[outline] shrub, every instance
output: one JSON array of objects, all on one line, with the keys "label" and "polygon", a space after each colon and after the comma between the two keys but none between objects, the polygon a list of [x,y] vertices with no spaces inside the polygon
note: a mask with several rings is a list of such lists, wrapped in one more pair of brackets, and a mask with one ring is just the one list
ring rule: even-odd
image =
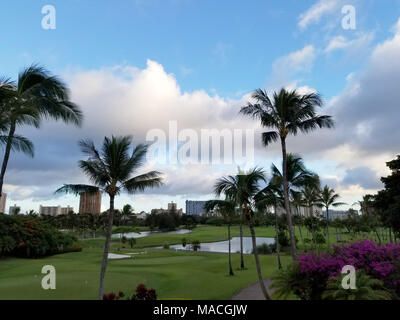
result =
[{"label": "shrub", "polygon": [[132,296],[131,300],[157,300],[157,297],[155,289],[152,288],[148,290],[144,284],[139,284],[136,289],[136,293]]},{"label": "shrub", "polygon": [[279,243],[281,247],[288,247],[290,244],[290,242],[286,232],[284,230],[280,230],[279,232],[278,230]]},{"label": "shrub", "polygon": [[134,245],[136,245],[136,239],[134,238],[129,238],[128,241],[131,248],[133,248]]},{"label": "shrub", "polygon": [[24,257],[33,258],[54,254],[72,251],[79,251],[79,247],[76,244],[77,238],[73,235],[68,233],[64,233],[54,228],[48,224],[36,218],[28,216],[12,216],[0,214],[0,254]]},{"label": "shrub", "polygon": [[197,252],[201,247],[200,241],[198,240],[193,240],[192,243],[192,247],[193,251]]},{"label": "shrub", "polygon": [[391,300],[391,295],[386,289],[382,281],[367,275],[361,271],[357,271],[356,276],[356,289],[345,290],[342,286],[342,278],[343,277],[339,276],[328,281],[326,289],[322,295],[322,299],[327,300]]},{"label": "shrub", "polygon": [[264,243],[258,246],[257,247],[257,252],[260,254],[265,254],[263,255],[272,254],[273,250],[272,252],[272,246],[268,244]]},{"label": "shrub", "polygon": [[182,246],[185,247],[186,247],[187,242],[186,238],[182,238]]},{"label": "shrub", "polygon": [[103,300],[119,300],[125,296],[125,295],[121,290],[117,295],[112,292],[107,294],[103,294]]},{"label": "shrub", "polygon": [[164,249],[170,249],[170,245],[168,243],[164,243],[163,248]]},{"label": "shrub", "polygon": [[314,254],[307,254],[299,255],[291,270],[284,271],[277,276],[278,282],[286,288],[291,288],[291,291],[304,300],[317,300],[322,299],[322,295],[326,289],[329,282],[341,275],[341,271],[344,265],[353,265],[357,271],[362,271],[367,275],[383,282],[385,289],[390,292],[393,298],[397,298],[400,294],[400,244],[391,244],[379,245],[369,240],[365,240],[361,242],[338,246],[334,245],[332,251],[318,255]]}]

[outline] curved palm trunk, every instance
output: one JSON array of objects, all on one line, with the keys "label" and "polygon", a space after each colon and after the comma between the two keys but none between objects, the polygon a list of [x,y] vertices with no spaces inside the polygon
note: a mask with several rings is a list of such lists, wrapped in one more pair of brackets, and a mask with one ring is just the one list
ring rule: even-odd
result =
[{"label": "curved palm trunk", "polygon": [[330,248],[330,241],[329,226],[329,208],[327,205],[326,209],[327,217],[327,224],[326,229],[327,239],[328,251]]},{"label": "curved palm trunk", "polygon": [[3,185],[4,181],[4,178],[8,163],[11,151],[12,144],[12,140],[14,136],[15,130],[16,128],[15,123],[12,123],[10,127],[8,135],[7,142],[4,154],[2,166],[0,174],[0,197],[1,199]]},{"label": "curved palm trunk", "polygon": [[229,275],[232,276],[234,275],[232,267],[231,258],[231,225],[232,224],[228,223],[228,239],[229,255]]},{"label": "curved palm trunk", "polygon": [[260,285],[263,294],[266,300],[271,300],[264,283],[262,275],[261,268],[258,255],[256,241],[255,233],[254,229],[253,222],[248,211],[248,208],[246,208],[246,217],[248,221],[251,234],[253,250],[253,254],[254,254],[257,272]]},{"label": "curved palm trunk", "polygon": [[287,178],[287,159],[286,146],[286,142],[284,137],[281,137],[281,142],[283,161],[283,170],[282,168],[283,174],[284,196],[285,211],[286,211],[288,227],[289,231],[291,247],[291,254],[293,259],[297,258],[296,257],[296,245],[294,232],[291,215],[289,200],[289,190]]},{"label": "curved palm trunk", "polygon": [[278,269],[282,269],[281,261],[280,256],[280,247],[279,238],[278,227],[278,223],[277,210],[275,205],[274,209],[275,213],[275,222],[276,242],[276,249],[278,265]]},{"label": "curved palm trunk", "polygon": [[109,213],[108,226],[105,243],[103,258],[101,267],[100,280],[99,296],[99,300],[103,300],[104,286],[104,281],[107,264],[110,245],[112,233],[113,220],[114,206],[114,196],[110,196],[110,208]]},{"label": "curved palm trunk", "polygon": [[240,225],[240,255],[241,263],[240,268],[243,269],[245,268],[244,262],[243,249],[243,212],[242,215]]}]

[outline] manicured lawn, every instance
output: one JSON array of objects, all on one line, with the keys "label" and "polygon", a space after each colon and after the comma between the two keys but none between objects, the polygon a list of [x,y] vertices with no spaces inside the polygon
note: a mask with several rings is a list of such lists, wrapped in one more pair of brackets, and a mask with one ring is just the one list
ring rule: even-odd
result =
[{"label": "manicured lawn", "polygon": [[[144,254],[136,255],[133,259],[119,260],[109,260],[105,284],[105,292],[117,292],[121,290],[127,293],[132,293],[138,283],[144,283],[149,287],[155,288],[160,299],[228,299],[239,290],[247,285],[257,281],[253,255],[245,255],[246,271],[235,270],[235,276],[229,278],[227,270],[227,254],[177,252],[170,250],[151,250]],[[97,297],[102,250],[86,248],[81,252],[69,253],[35,260],[29,259],[8,258],[0,261],[0,299],[96,299]],[[52,265],[56,268],[57,290],[45,290],[41,289],[42,266],[47,264]],[[260,256],[264,277],[271,277],[277,270],[275,256]],[[233,261],[234,268],[239,267],[239,254],[233,254]],[[286,256],[282,259],[285,264],[289,263],[290,258]],[[136,250],[125,250],[125,252],[133,252]]]}]

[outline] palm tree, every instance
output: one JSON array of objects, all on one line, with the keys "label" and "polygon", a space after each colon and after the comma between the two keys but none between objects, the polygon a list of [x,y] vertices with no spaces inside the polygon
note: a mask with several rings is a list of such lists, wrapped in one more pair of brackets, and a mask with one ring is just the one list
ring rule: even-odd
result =
[{"label": "palm tree", "polygon": [[341,206],[346,204],[342,202],[336,202],[340,196],[336,194],[334,189],[331,189],[326,185],[320,192],[319,196],[317,201],[318,201],[320,205],[325,207],[326,211],[326,217],[327,221],[326,228],[327,240],[328,248],[330,248],[330,244],[329,225],[329,207],[336,207]]},{"label": "palm tree", "polygon": [[245,173],[239,171],[239,175],[224,177],[218,180],[215,186],[214,192],[218,196],[225,194],[226,198],[236,203],[242,211],[242,215],[248,222],[252,240],[253,252],[255,259],[258,277],[261,289],[264,295],[265,299],[271,299],[266,289],[262,276],[261,268],[258,256],[254,226],[252,206],[254,206],[254,196],[260,191],[259,184],[261,181],[265,181],[265,174],[263,170],[258,168],[255,168]]},{"label": "palm tree", "polygon": [[[8,142],[10,145],[10,150],[21,152],[33,157],[34,154],[33,149],[33,143],[26,138],[19,135],[14,135],[13,137],[9,137],[8,133],[10,126],[10,109],[7,103],[8,100],[12,97],[14,93],[13,89],[14,89],[13,83],[7,79],[0,79],[0,145],[6,146]],[[1,196],[1,191],[0,192],[0,198]],[[2,186],[0,189],[2,191]]]},{"label": "palm tree", "polygon": [[291,216],[289,196],[289,189],[287,177],[287,162],[286,139],[290,134],[297,135],[299,131],[303,133],[308,133],[318,128],[331,128],[334,124],[332,118],[326,115],[317,115],[315,109],[322,106],[323,102],[319,94],[313,93],[302,95],[295,90],[291,91],[282,88],[279,93],[274,92],[272,101],[265,90],[259,89],[254,92],[252,96],[256,103],[249,103],[245,106],[241,108],[240,113],[251,116],[255,119],[260,120],[263,127],[275,129],[274,131],[264,132],[262,135],[262,141],[265,146],[280,139],[282,152],[283,164],[283,173],[284,201],[291,243],[291,254],[294,259],[296,256],[296,251],[295,236]]},{"label": "palm tree", "polygon": [[61,119],[66,123],[72,123],[79,126],[82,122],[82,114],[78,106],[71,102],[69,96],[69,92],[65,84],[61,80],[54,76],[50,75],[48,71],[43,68],[36,65],[32,65],[24,70],[19,74],[17,83],[15,84],[9,81],[3,82],[2,85],[7,87],[7,96],[1,103],[7,118],[7,128],[8,134],[3,140],[6,146],[0,176],[0,195],[1,195],[4,179],[10,155],[11,150],[21,151],[29,155],[33,156],[33,146],[31,142],[25,138],[15,134],[17,127],[24,125],[32,125],[38,128],[42,119],[51,118],[57,120]]},{"label": "palm tree", "polygon": [[229,264],[229,275],[232,276],[234,275],[232,266],[231,257],[231,225],[232,221],[235,216],[236,212],[236,206],[235,202],[227,200],[211,200],[206,202],[205,207],[205,208],[207,212],[211,212],[213,210],[217,210],[224,218],[228,226],[228,242]]},{"label": "palm tree", "polygon": [[112,233],[114,206],[114,198],[123,191],[133,194],[146,189],[161,186],[162,180],[158,171],[151,171],[147,173],[132,177],[133,173],[143,164],[148,149],[148,145],[138,144],[130,155],[130,149],[132,141],[131,136],[117,137],[112,136],[111,138],[105,137],[101,151],[97,150],[93,142],[89,140],[82,140],[79,144],[83,153],[89,156],[88,160],[83,160],[79,161],[79,166],[88,177],[94,185],[80,185],[66,184],[55,192],[58,193],[63,192],[77,195],[83,192],[95,193],[99,191],[102,191],[108,194],[110,199],[110,207],[108,213],[108,221],[104,251],[100,275],[99,300],[103,298],[104,281],[110,244]]}]

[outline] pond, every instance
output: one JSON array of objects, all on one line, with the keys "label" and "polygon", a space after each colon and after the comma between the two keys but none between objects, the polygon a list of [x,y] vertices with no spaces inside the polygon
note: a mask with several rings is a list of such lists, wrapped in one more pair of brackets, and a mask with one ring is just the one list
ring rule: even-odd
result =
[{"label": "pond", "polygon": [[[145,231],[138,233],[132,232],[122,234],[127,238],[140,238],[145,237],[150,235],[154,235],[177,234],[186,234],[191,232],[191,230],[185,229],[181,229],[177,230],[168,232],[154,231]],[[112,235],[112,238],[120,238],[121,234],[117,233]]]},{"label": "pond", "polygon": [[[228,239],[227,241],[223,241],[207,243],[201,243],[201,248],[197,251],[209,252],[226,253],[230,252],[229,251]],[[247,254],[251,254],[253,249],[252,245],[252,241],[251,237],[243,237],[243,252]],[[231,252],[233,253],[240,252],[240,237],[233,237],[231,240]],[[274,238],[256,237],[256,242],[257,246],[264,244],[272,244],[276,241]],[[191,250],[190,244],[185,246],[187,247],[183,247],[180,243],[180,245],[171,245],[170,248],[178,250]]]}]

